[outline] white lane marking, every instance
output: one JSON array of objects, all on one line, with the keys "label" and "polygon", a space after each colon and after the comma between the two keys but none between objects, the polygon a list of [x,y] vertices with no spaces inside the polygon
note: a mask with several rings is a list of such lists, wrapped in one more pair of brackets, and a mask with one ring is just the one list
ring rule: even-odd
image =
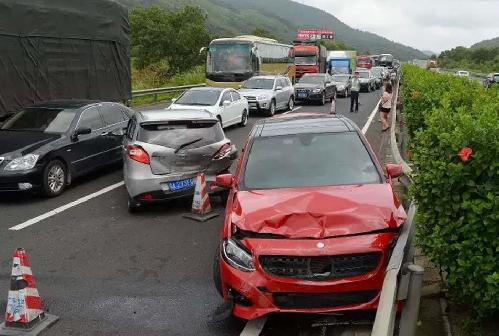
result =
[{"label": "white lane marking", "polygon": [[288,111],[281,114],[288,114],[296,111],[302,108],[302,106],[298,106],[300,107],[296,107],[290,111]]},{"label": "white lane marking", "polygon": [[375,116],[378,111],[378,106],[381,100],[381,98],[376,105],[374,109],[368,119],[366,123],[362,129],[362,133],[365,135],[371,124]]},{"label": "white lane marking", "polygon": [[241,333],[240,336],[259,336],[262,331],[267,320],[267,316],[264,316],[257,319],[252,320],[248,321],[245,327]]},{"label": "white lane marking", "polygon": [[98,191],[88,195],[80,198],[74,201],[59,207],[55,209],[33,218],[15,226],[9,228],[9,230],[18,231],[33,225],[37,223],[69,209],[76,206],[89,200],[97,197],[124,185],[124,180],[115,184],[109,186]]}]

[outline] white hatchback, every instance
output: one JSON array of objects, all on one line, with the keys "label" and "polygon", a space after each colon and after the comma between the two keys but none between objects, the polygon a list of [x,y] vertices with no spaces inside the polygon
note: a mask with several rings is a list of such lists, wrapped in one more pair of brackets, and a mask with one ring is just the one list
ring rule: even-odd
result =
[{"label": "white hatchback", "polygon": [[203,87],[198,88],[193,88],[186,91],[177,99],[173,99],[173,103],[166,109],[173,110],[205,110],[213,114],[220,122],[223,128],[234,125],[246,126],[248,118],[248,101],[233,89],[229,88]]}]

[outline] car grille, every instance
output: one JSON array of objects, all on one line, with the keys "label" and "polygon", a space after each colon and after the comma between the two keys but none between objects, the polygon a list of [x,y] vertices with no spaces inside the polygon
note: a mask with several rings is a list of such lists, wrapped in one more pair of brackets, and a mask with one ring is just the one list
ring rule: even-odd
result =
[{"label": "car grille", "polygon": [[309,94],[310,92],[310,90],[308,89],[296,89],[296,92],[299,93]]},{"label": "car grille", "polygon": [[333,308],[338,307],[367,303],[375,299],[378,294],[378,291],[360,291],[356,292],[330,293],[273,293],[274,304],[280,308],[299,309]]},{"label": "car grille", "polygon": [[256,101],[256,97],[254,96],[245,96],[245,98],[249,101]]},{"label": "car grille", "polygon": [[279,277],[320,281],[357,276],[369,273],[376,269],[380,262],[382,254],[378,252],[372,253],[329,256],[315,256],[311,257],[305,256],[260,256],[259,261],[265,271],[270,274]]}]

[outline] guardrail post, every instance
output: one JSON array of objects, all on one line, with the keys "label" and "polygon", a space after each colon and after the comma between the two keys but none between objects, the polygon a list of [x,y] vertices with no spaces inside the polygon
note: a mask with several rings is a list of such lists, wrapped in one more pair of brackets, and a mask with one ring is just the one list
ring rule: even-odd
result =
[{"label": "guardrail post", "polygon": [[406,303],[402,312],[400,323],[400,330],[399,335],[408,336],[416,336],[416,330],[419,314],[420,301],[424,270],[421,266],[413,264],[408,265],[407,270],[411,274],[409,282],[409,289],[407,298]]}]

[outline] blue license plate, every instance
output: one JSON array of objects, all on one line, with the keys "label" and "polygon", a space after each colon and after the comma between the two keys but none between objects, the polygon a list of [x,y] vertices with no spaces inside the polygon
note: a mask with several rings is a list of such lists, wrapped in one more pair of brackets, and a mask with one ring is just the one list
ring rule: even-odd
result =
[{"label": "blue license plate", "polygon": [[192,188],[194,185],[194,180],[192,179],[188,179],[184,180],[171,182],[168,182],[169,189],[172,191],[176,191],[185,189]]},{"label": "blue license plate", "polygon": [[307,94],[305,93],[298,93],[298,98],[306,98],[307,96]]}]

